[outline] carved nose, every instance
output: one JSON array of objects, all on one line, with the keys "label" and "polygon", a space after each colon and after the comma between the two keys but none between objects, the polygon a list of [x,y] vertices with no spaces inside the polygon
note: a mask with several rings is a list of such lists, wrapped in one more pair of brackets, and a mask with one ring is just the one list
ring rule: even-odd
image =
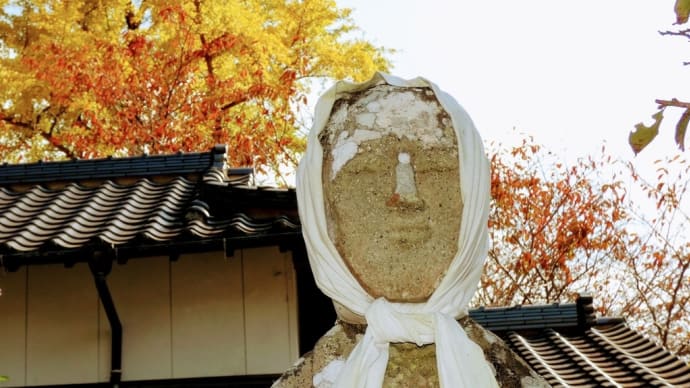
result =
[{"label": "carved nose", "polygon": [[402,152],[398,154],[398,163],[395,170],[396,182],[396,186],[395,191],[387,202],[387,206],[407,209],[422,209],[425,202],[418,197],[416,183],[409,153]]}]

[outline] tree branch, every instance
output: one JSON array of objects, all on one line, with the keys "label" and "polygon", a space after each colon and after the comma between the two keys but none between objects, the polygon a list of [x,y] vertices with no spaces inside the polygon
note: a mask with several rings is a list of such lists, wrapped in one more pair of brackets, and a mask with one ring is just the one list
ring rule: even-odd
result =
[{"label": "tree branch", "polygon": [[[212,59],[213,59],[206,49],[207,41],[204,33],[199,34],[200,41],[204,50],[204,56],[203,54],[204,59],[207,69],[208,74],[212,77],[215,77],[214,70]],[[201,7],[200,0],[195,0],[194,3],[196,14],[196,21],[198,25],[202,25],[202,20]]]},{"label": "tree branch", "polygon": [[0,117],[0,120],[12,125],[17,126],[28,129],[33,129],[33,125],[29,123],[21,121],[17,121],[14,119],[10,117]]},{"label": "tree branch", "polygon": [[668,100],[656,99],[655,101],[659,106],[660,109],[663,108],[670,106],[675,107],[690,109],[690,102],[687,102],[681,101],[675,98]]},{"label": "tree branch", "polygon": [[685,30],[673,31],[668,31],[670,30],[664,31],[659,31],[659,34],[663,36],[678,36],[685,37],[690,39],[690,29],[683,29]]},{"label": "tree branch", "polygon": [[222,106],[221,107],[220,109],[223,111],[227,110],[245,102],[249,99],[248,98],[246,95],[241,98],[237,100],[233,101]]},{"label": "tree branch", "polygon": [[68,148],[63,144],[60,144],[52,141],[52,132],[55,126],[55,120],[49,132],[45,132],[40,130],[36,130],[35,126],[32,123],[21,121],[16,120],[10,117],[0,117],[0,121],[3,121],[11,125],[30,130],[30,134],[27,134],[26,139],[30,138],[34,134],[38,134],[43,138],[57,151],[64,153],[67,158],[75,158],[76,156],[73,151]]},{"label": "tree branch", "polygon": [[58,151],[64,153],[67,158],[73,159],[77,158],[73,151],[68,148],[63,144],[57,143],[52,141],[52,136],[48,133],[41,131],[40,130],[40,135],[47,141],[51,144],[51,146],[57,150]]}]

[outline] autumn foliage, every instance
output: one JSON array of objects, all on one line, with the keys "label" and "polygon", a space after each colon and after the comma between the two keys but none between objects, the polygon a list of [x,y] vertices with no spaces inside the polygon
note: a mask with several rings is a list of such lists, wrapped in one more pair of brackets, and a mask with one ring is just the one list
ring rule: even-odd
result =
[{"label": "autumn foliage", "polygon": [[651,180],[628,165],[636,186],[640,191],[641,202],[647,205],[646,209],[638,205],[631,209],[631,221],[625,231],[626,241],[619,256],[627,263],[622,280],[628,292],[635,296],[619,303],[619,308],[632,318],[638,327],[669,348],[690,360],[690,233],[690,202],[688,190],[690,186],[690,165],[686,159],[677,155],[656,161],[655,166],[656,174]]},{"label": "autumn foliage", "polygon": [[235,165],[272,166],[287,161],[304,147],[295,114],[306,102],[310,79],[322,77],[366,79],[375,71],[387,68],[384,51],[364,41],[349,39],[347,33],[354,28],[348,17],[348,10],[338,9],[332,0],[289,1],[253,0],[240,2],[192,1],[77,1],[35,0],[16,2],[0,2],[0,77],[3,81],[0,97],[0,156],[4,161],[27,161],[65,157],[88,158],[112,155],[132,155],[206,150],[216,143],[226,143],[232,151],[230,162]]},{"label": "autumn foliage", "polygon": [[620,182],[603,182],[596,172],[604,166],[605,161],[588,158],[567,166],[544,152],[528,138],[520,145],[508,150],[498,150],[491,156],[492,169],[491,184],[492,204],[489,223],[490,236],[493,242],[489,255],[486,272],[492,275],[484,277],[480,294],[483,305],[508,305],[572,299],[573,294],[569,286],[583,277],[590,275],[595,262],[611,257],[611,249],[618,241],[617,229],[625,212],[619,205],[625,194]]},{"label": "autumn foliage", "polygon": [[657,162],[657,172],[652,180],[646,180],[631,163],[625,163],[609,156],[603,148],[601,155],[586,157],[565,163],[527,138],[520,144],[511,148],[497,143],[489,147],[492,168],[491,183],[492,204],[489,222],[491,245],[480,287],[474,301],[475,305],[500,306],[535,303],[553,303],[571,300],[580,292],[592,292],[600,315],[625,316],[630,324],[681,356],[690,357],[690,237],[686,232],[690,226],[690,215],[687,211],[690,167],[684,158],[676,157]]}]

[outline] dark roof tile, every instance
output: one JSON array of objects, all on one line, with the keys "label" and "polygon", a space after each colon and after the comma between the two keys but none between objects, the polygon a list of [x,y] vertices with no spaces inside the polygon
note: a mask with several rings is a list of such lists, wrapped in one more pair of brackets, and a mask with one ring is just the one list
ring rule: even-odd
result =
[{"label": "dark roof tile", "polygon": [[227,150],[225,146],[220,145],[213,148],[210,152],[196,153],[180,153],[172,155],[163,155],[83,160],[77,160],[54,162],[43,162],[11,165],[7,164],[0,166],[0,185],[54,182],[64,180],[73,181],[129,177],[147,177],[167,175],[182,176],[189,174],[201,174],[213,167],[223,169]]},{"label": "dark roof tile", "polygon": [[[0,256],[34,254],[38,252],[83,249],[90,245],[101,244],[116,247],[128,245],[135,247],[147,241],[172,244],[182,241],[197,241],[220,237],[268,235],[287,231],[299,237],[300,224],[284,216],[283,210],[294,211],[294,191],[281,190],[263,197],[264,190],[239,186],[249,184],[252,170],[247,168],[225,169],[225,147],[217,147],[209,152],[201,153],[26,164],[0,166]],[[259,218],[244,214],[251,208],[271,208],[287,201],[291,205],[279,207],[277,213]],[[217,201],[217,195],[233,204],[232,212],[222,207],[208,205]],[[273,201],[264,203],[265,198]]]},{"label": "dark roof tile", "polygon": [[481,308],[470,311],[470,317],[490,330],[498,331],[512,329],[536,329],[554,327],[570,327],[578,325],[578,312],[576,303],[568,304],[537,305],[533,306],[520,306],[505,308]]},{"label": "dark roof tile", "polygon": [[690,367],[678,358],[633,330],[620,318],[595,318],[592,297],[586,294],[579,297],[576,303],[474,309],[469,312],[470,317],[502,337],[518,355],[526,361],[554,387],[580,387],[603,386],[619,387],[690,386]]},{"label": "dark roof tile", "polygon": [[[522,310],[528,318],[520,322],[514,321],[515,326],[511,327],[506,324],[496,324],[502,319],[499,314],[489,315],[480,315],[487,327],[499,327],[497,333],[503,337],[517,354],[526,361],[554,387],[610,386],[615,387],[682,386],[690,386],[690,367],[678,358],[631,329],[622,319],[606,319],[591,321],[584,327],[573,321],[571,326],[563,325],[559,327],[542,327],[535,330],[536,325],[529,321],[538,321],[541,317],[535,312],[540,311],[545,313],[545,317],[554,315],[554,309],[571,310],[574,304],[559,304],[555,305],[494,309],[506,313]],[[470,317],[477,311],[484,313],[488,309],[470,310]]]}]

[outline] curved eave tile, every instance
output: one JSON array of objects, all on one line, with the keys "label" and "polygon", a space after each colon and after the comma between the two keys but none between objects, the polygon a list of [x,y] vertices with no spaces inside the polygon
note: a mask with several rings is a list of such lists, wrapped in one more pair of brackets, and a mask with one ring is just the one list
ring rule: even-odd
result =
[{"label": "curved eave tile", "polygon": [[108,244],[117,245],[125,244],[134,239],[139,234],[135,231],[121,231],[118,233],[114,233],[110,231],[105,232],[100,234],[97,237]]},{"label": "curved eave tile", "polygon": [[196,219],[189,221],[188,226],[188,230],[194,235],[201,238],[209,238],[214,237],[220,235],[225,231],[225,227],[217,227],[211,226],[207,224],[201,220]]},{"label": "curved eave tile", "polygon": [[640,376],[644,376],[649,380],[672,386],[690,386],[690,367],[664,349],[656,345],[648,339],[633,331],[623,323],[611,328],[605,329],[592,328],[587,334],[601,346],[616,356],[620,361],[636,371]]},{"label": "curved eave tile", "polygon": [[0,212],[5,212],[8,208],[12,207],[15,203],[20,197],[22,193],[17,193],[2,187],[0,190]]},{"label": "curved eave tile", "polygon": [[6,242],[23,229],[42,212],[42,210],[59,194],[50,192],[41,186],[37,186],[19,196],[12,206],[0,214],[0,224],[1,228],[0,237],[0,242]]},{"label": "curved eave tile", "polygon": [[56,245],[64,248],[71,249],[80,248],[90,241],[93,234],[89,235],[73,233],[63,233],[58,236],[51,241]]},{"label": "curved eave tile", "polygon": [[141,233],[146,237],[158,241],[165,241],[170,240],[180,235],[184,228],[183,224],[180,222],[171,222],[159,216],[157,216],[149,222],[147,229]]},{"label": "curved eave tile", "polygon": [[23,252],[27,252],[34,251],[40,248],[40,246],[44,244],[44,240],[27,239],[23,236],[17,236],[17,237],[5,243],[8,247],[17,251]]},{"label": "curved eave tile", "polygon": [[[528,339],[514,332],[508,333],[508,340],[513,348],[540,374],[553,386],[617,386],[636,387],[659,386],[690,386],[690,368],[665,350],[655,345],[623,324],[601,329],[593,327],[579,335],[566,336],[551,329],[544,330],[539,335]],[[640,342],[641,337],[646,344]]]},{"label": "curved eave tile", "polygon": [[300,230],[301,225],[300,224],[293,221],[293,220],[286,216],[282,216],[277,218],[274,220],[274,225],[277,225],[279,228],[287,230],[296,231]]},{"label": "curved eave tile", "polygon": [[155,241],[163,242],[172,240],[180,235],[181,229],[176,230],[168,230],[164,231],[154,230],[147,230],[143,235],[148,238]]},{"label": "curved eave tile", "polygon": [[232,222],[230,225],[231,228],[236,231],[248,235],[254,235],[262,233],[266,233],[272,229],[272,222],[266,223],[247,223],[243,221],[236,222]]}]

